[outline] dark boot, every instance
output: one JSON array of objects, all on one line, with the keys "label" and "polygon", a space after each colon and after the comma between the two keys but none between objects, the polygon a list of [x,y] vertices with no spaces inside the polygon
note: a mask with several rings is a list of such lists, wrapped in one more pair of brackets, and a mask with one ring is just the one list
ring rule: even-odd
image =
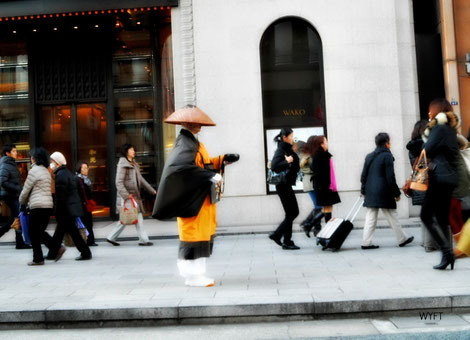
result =
[{"label": "dark boot", "polygon": [[324,216],[325,218],[325,222],[328,223],[328,222],[332,217],[332,213],[325,213]]},{"label": "dark boot", "polygon": [[306,235],[306,236],[310,238],[310,233],[313,227],[317,228],[316,227],[319,222],[323,216],[323,214],[321,211],[321,209],[315,208],[309,214],[305,220],[300,224]]},{"label": "dark boot", "polygon": [[452,271],[454,267],[455,258],[452,247],[452,236],[450,228],[442,231],[434,224],[425,224],[427,229],[439,246],[442,252],[442,256],[440,264],[432,267],[435,269],[442,270],[446,269],[450,263]]},{"label": "dark boot", "polygon": [[453,250],[449,248],[445,248],[447,249],[442,249],[442,256],[440,264],[433,266],[434,269],[441,270],[445,270],[450,263],[451,269],[452,270],[454,269],[455,257]]}]

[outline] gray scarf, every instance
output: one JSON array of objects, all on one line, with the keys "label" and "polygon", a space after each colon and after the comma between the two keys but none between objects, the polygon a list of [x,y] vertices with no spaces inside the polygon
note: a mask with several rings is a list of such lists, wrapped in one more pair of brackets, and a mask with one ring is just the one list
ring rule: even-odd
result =
[{"label": "gray scarf", "polygon": [[76,175],[78,176],[78,177],[82,179],[85,185],[90,186],[92,185],[91,180],[88,178],[89,177],[84,175],[80,173]]}]

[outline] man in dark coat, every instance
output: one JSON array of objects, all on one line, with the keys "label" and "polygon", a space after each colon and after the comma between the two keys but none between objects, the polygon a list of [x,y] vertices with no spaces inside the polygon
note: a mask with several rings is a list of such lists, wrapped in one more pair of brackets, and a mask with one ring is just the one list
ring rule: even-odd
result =
[{"label": "man in dark coat", "polygon": [[85,241],[80,234],[76,224],[76,218],[83,215],[82,203],[78,191],[78,179],[73,175],[71,171],[66,168],[66,160],[62,153],[58,152],[54,152],[50,157],[51,163],[55,176],[55,195],[54,199],[55,209],[55,216],[57,221],[57,225],[53,237],[54,246],[50,248],[47,258],[52,259],[59,260],[66,249],[61,245],[65,233],[68,233],[74,242],[76,248],[80,251],[81,255],[74,260],[78,261],[85,260],[90,260],[92,256],[91,252]]},{"label": "man in dark coat", "polygon": [[[3,156],[0,160],[0,199],[3,200],[4,204],[10,208],[11,215],[8,219],[0,228],[0,237],[9,231],[15,219],[19,214],[19,196],[22,190],[22,181],[20,172],[16,164],[17,152],[16,146],[12,144],[5,144],[2,149]],[[21,231],[22,230],[15,230],[16,249],[28,249],[32,247],[25,244]]]},{"label": "man in dark coat", "polygon": [[390,136],[386,133],[379,133],[375,138],[376,148],[373,152],[367,155],[365,161],[361,176],[361,194],[365,196],[364,205],[367,209],[363,236],[362,249],[375,249],[380,247],[376,245],[372,245],[372,238],[375,231],[379,209],[381,209],[388,222],[394,231],[396,235],[399,246],[402,247],[413,241],[414,237],[407,237],[400,225],[396,216],[397,201],[399,201],[401,193],[396,183],[393,164],[394,160],[393,156],[390,150]]}]

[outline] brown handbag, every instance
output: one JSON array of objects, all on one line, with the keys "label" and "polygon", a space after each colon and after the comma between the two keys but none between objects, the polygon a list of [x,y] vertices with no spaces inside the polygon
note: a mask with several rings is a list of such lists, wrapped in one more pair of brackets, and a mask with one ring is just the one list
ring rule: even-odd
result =
[{"label": "brown handbag", "polygon": [[415,168],[418,161],[419,157],[417,157],[414,162],[412,168],[410,176],[406,181],[402,188],[402,190],[405,196],[409,198],[413,197],[412,196],[412,189],[410,188],[412,179],[413,172]]},{"label": "brown handbag", "polygon": [[411,190],[422,191],[427,191],[429,183],[429,169],[425,149],[423,149],[419,157],[415,166],[414,166],[411,178],[410,187]]}]

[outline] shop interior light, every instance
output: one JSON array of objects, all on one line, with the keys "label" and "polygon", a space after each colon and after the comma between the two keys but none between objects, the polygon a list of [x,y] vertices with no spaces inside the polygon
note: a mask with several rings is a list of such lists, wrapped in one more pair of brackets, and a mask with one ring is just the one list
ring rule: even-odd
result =
[{"label": "shop interior light", "polygon": [[15,30],[13,30],[12,33],[15,34],[18,32]]},{"label": "shop interior light", "polygon": [[140,25],[142,23],[139,21],[138,20],[137,25]]},{"label": "shop interior light", "polygon": [[37,29],[33,29],[33,32],[37,32]]},{"label": "shop interior light", "polygon": [[78,26],[76,26],[72,27],[76,30],[78,29]]},{"label": "shop interior light", "polygon": [[56,31],[57,31],[57,27],[54,27],[53,30]]},{"label": "shop interior light", "polygon": [[99,25],[97,24],[93,27],[98,28],[99,28]]}]

